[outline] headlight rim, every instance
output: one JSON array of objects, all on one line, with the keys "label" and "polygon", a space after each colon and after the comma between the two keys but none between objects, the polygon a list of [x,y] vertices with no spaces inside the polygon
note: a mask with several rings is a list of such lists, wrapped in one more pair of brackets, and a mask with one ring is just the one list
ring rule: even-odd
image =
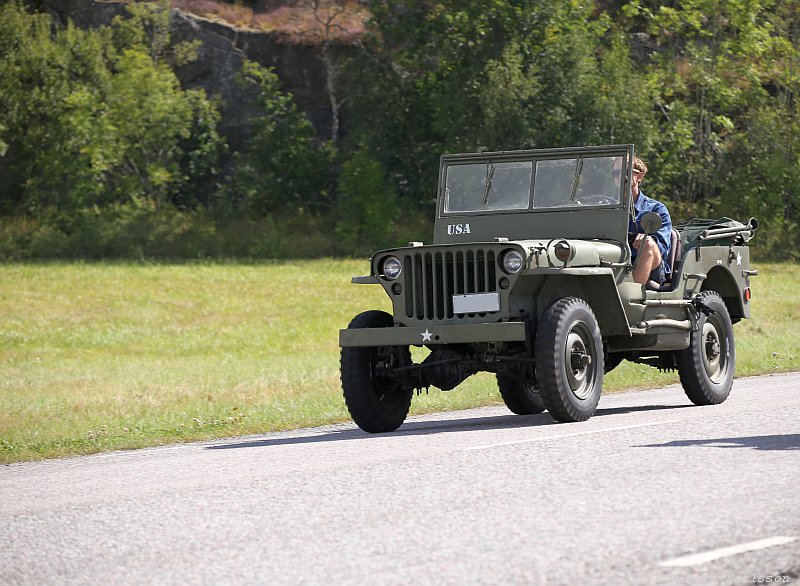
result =
[{"label": "headlight rim", "polygon": [[[524,267],[526,260],[525,255],[516,249],[508,249],[501,254],[500,261],[500,266],[505,273],[509,275],[515,275],[520,273]],[[519,267],[515,270],[513,270],[506,265],[506,260],[513,255],[518,259]]]},{"label": "headlight rim", "polygon": [[[380,272],[382,277],[390,281],[396,281],[402,274],[403,270],[403,266],[402,262],[398,256],[392,255],[388,255],[380,260]],[[389,261],[396,261],[397,265],[397,272],[392,276],[391,274],[387,273],[386,266]]]}]

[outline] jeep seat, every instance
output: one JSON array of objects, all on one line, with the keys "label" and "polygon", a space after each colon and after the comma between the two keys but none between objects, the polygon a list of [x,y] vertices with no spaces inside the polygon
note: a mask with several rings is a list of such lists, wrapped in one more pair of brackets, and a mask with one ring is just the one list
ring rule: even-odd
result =
[{"label": "jeep seat", "polygon": [[676,260],[680,258],[681,243],[679,234],[674,227],[671,231],[671,239],[670,252],[667,259],[667,266],[669,269],[669,279],[662,284],[655,281],[651,280],[646,283],[646,289],[656,291],[669,291],[673,289],[672,284],[677,281],[673,278]]}]

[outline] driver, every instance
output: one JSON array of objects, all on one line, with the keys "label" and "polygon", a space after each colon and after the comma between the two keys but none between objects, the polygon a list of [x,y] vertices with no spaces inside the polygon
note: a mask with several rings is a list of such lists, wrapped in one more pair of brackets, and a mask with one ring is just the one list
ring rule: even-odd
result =
[{"label": "driver", "polygon": [[[636,283],[645,284],[649,281],[653,281],[660,285],[669,280],[670,276],[667,261],[670,252],[672,223],[670,215],[665,205],[658,201],[647,197],[640,189],[640,185],[648,169],[646,164],[640,157],[634,157],[633,164],[631,189],[634,205],[632,216],[629,220],[628,234],[631,243],[633,266],[633,278]],[[640,223],[641,216],[648,212],[658,213],[662,220],[662,226],[657,232],[651,235],[645,235]],[[614,166],[614,173],[615,181],[620,182],[622,168],[621,159],[616,159]]]}]

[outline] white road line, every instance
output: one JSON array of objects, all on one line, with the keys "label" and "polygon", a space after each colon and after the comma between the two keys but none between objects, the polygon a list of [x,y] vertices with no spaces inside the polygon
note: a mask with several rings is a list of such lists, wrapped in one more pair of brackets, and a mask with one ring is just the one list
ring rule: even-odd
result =
[{"label": "white road line", "polygon": [[791,537],[778,536],[774,537],[713,550],[701,553],[684,556],[665,561],[660,563],[661,566],[672,567],[686,567],[700,565],[714,560],[747,552],[785,544],[795,541],[798,537]]},{"label": "white road line", "polygon": [[513,445],[571,437],[624,430],[673,423],[683,421],[678,418],[673,420],[668,420],[623,426],[591,430],[572,433],[549,435],[526,439],[470,447],[462,448],[467,451],[480,450],[503,446]]}]

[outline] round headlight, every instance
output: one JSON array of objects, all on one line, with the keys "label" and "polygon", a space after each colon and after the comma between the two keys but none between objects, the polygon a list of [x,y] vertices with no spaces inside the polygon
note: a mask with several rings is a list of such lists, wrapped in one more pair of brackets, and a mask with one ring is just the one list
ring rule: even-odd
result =
[{"label": "round headlight", "polygon": [[402,271],[402,262],[396,257],[390,256],[383,259],[382,272],[385,277],[390,280],[394,280],[398,278]]},{"label": "round headlight", "polygon": [[505,271],[510,274],[516,274],[523,268],[525,260],[522,254],[515,250],[510,250],[503,255],[502,260],[502,266]]},{"label": "round headlight", "polygon": [[574,251],[570,243],[564,240],[561,240],[555,244],[554,249],[555,255],[558,260],[565,264],[571,260],[574,254]]}]

